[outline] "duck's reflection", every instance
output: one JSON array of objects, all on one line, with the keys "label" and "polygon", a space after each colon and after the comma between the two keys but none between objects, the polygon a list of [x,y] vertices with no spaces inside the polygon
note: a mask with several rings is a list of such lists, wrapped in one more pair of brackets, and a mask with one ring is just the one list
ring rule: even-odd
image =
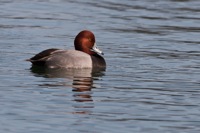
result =
[{"label": "duck's reflection", "polygon": [[[99,69],[101,70],[83,69],[49,69],[41,67],[36,66],[32,66],[31,68],[31,72],[32,72],[37,76],[42,76],[48,78],[64,78],[72,80],[72,85],[71,83],[73,93],[74,101],[76,101],[77,102],[73,104],[73,106],[75,110],[76,111],[72,113],[77,113],[81,114],[90,113],[90,110],[92,110],[88,108],[94,108],[93,100],[91,94],[92,94],[91,89],[94,88],[93,83],[93,79],[99,77],[103,76],[105,70]],[[66,82],[65,84],[64,82],[63,86],[66,86]],[[48,86],[54,86],[52,84]],[[69,85],[69,84],[67,85],[68,87]],[[87,104],[84,103],[87,102]]]},{"label": "duck's reflection", "polygon": [[88,77],[82,78],[78,77],[80,78],[74,78],[73,81],[73,91],[77,93],[74,93],[74,95],[75,101],[80,102],[82,102],[93,101],[91,95],[90,95],[91,93],[90,92],[93,86],[93,81],[92,77]]}]

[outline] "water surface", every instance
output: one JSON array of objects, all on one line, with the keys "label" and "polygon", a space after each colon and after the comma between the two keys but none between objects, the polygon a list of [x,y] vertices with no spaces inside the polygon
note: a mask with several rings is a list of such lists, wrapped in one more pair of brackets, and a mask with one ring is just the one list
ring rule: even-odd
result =
[{"label": "water surface", "polygon": [[[200,8],[199,10],[200,1],[196,0],[133,0],[113,0],[85,1],[77,0],[73,1],[67,0],[2,0],[0,3],[0,70],[0,132],[13,133],[62,133],[66,132],[75,133],[119,133],[123,132],[130,133],[134,132],[143,133],[175,133],[179,132],[184,133],[198,133],[200,130],[200,103],[199,99],[200,93],[200,37]],[[30,63],[24,60],[43,50],[49,48],[73,49],[73,40],[77,33],[83,29],[87,29],[94,32],[98,46],[104,51],[107,64],[106,71],[93,72],[92,70],[82,70],[78,71],[74,70],[65,71],[59,70],[53,71],[32,69]]]}]

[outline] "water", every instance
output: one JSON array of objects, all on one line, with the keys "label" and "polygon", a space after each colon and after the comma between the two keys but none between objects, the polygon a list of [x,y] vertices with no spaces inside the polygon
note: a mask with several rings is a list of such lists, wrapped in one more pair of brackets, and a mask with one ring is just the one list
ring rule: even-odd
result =
[{"label": "water", "polygon": [[[61,0],[0,0],[0,7],[0,90],[0,132],[13,133],[62,133],[66,132],[75,133],[123,133],[121,132],[131,133],[135,132],[142,133],[175,133],[179,132],[184,133],[198,133],[200,130],[200,103],[199,99],[200,93],[200,24],[200,0],[164,0],[113,0],[85,1],[77,0],[73,1]],[[31,57],[42,50],[49,48],[56,48],[73,49],[73,41],[76,34],[83,29],[88,29],[94,32],[99,47],[104,51],[107,64],[107,71],[95,72],[91,73],[91,70],[71,71],[38,71],[31,68],[31,64],[23,60]]]}]

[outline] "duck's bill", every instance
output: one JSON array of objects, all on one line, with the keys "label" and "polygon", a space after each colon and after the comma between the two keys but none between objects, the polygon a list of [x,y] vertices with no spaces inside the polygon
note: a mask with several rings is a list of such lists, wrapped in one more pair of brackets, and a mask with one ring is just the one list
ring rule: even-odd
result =
[{"label": "duck's bill", "polygon": [[90,50],[98,54],[103,55],[105,54],[101,51],[101,50],[97,48],[96,44],[94,44],[93,48]]}]

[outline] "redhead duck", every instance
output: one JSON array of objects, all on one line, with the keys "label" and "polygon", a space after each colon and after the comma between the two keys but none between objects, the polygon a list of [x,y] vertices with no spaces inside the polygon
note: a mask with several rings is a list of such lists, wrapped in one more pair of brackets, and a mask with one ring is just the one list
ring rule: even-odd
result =
[{"label": "redhead duck", "polygon": [[53,48],[45,50],[37,54],[31,58],[26,61],[30,61],[33,65],[40,66],[44,66],[48,68],[81,68],[104,68],[106,67],[106,63],[104,59],[101,55],[103,55],[103,52],[99,50],[96,46],[95,42],[95,38],[94,34],[91,31],[86,30],[82,31],[75,37],[74,44],[75,50],[65,50]]}]

